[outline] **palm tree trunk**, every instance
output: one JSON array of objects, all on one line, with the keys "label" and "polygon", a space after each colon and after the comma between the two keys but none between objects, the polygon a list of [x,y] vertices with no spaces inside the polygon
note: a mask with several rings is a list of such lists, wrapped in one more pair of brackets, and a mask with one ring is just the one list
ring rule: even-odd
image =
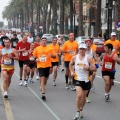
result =
[{"label": "palm tree trunk", "polygon": [[96,14],[95,19],[95,36],[97,36],[99,32],[100,34],[101,32],[101,0],[97,0],[97,7],[96,12],[95,16]]},{"label": "palm tree trunk", "polygon": [[79,0],[79,22],[78,35],[83,36],[83,4],[82,0]]},{"label": "palm tree trunk", "polygon": [[70,0],[70,32],[73,32],[73,0]]},{"label": "palm tree trunk", "polygon": [[55,0],[53,0],[53,20],[54,30],[53,34],[56,35],[57,33],[57,1]]},{"label": "palm tree trunk", "polygon": [[[120,0],[116,0],[115,5],[115,18],[116,20],[120,19]],[[116,31],[117,33],[117,37],[120,41],[120,31]]]},{"label": "palm tree trunk", "polygon": [[60,0],[60,34],[64,34],[64,0]]}]

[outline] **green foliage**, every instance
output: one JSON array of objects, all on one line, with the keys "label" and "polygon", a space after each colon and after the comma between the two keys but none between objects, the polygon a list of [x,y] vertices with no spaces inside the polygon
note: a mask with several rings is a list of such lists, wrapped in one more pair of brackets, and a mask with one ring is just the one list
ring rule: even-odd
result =
[{"label": "green foliage", "polygon": [[3,27],[4,26],[4,22],[2,21],[0,21],[0,27]]}]

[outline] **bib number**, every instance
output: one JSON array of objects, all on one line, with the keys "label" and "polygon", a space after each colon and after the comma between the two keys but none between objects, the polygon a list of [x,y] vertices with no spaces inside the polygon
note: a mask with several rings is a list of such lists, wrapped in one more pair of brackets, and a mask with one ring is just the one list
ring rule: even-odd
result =
[{"label": "bib number", "polygon": [[23,52],[22,54],[23,56],[27,56],[28,54],[28,52]]},{"label": "bib number", "polygon": [[34,61],[36,59],[34,57],[30,57],[29,59],[30,61]]},{"label": "bib number", "polygon": [[9,65],[13,62],[12,61],[11,59],[4,59],[4,64]]},{"label": "bib number", "polygon": [[106,62],[105,64],[105,68],[108,69],[112,69],[112,63],[110,62]]},{"label": "bib number", "polygon": [[16,42],[13,42],[13,46],[16,46]]},{"label": "bib number", "polygon": [[42,62],[46,62],[46,56],[40,56],[40,61]]}]

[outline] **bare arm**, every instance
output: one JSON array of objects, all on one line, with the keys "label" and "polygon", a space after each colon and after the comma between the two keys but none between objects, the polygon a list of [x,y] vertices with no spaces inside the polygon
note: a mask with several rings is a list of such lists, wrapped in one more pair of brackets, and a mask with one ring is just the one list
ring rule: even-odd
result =
[{"label": "bare arm", "polygon": [[97,53],[93,51],[93,55],[95,60],[97,64],[99,63],[98,58],[96,54]]},{"label": "bare arm", "polygon": [[75,58],[77,57],[73,56],[69,64],[69,68],[71,73],[71,76],[74,76],[74,70],[73,66],[75,62]]},{"label": "bare arm", "polygon": [[92,59],[88,57],[88,61],[90,66],[88,70],[94,72],[96,71],[96,67]]}]

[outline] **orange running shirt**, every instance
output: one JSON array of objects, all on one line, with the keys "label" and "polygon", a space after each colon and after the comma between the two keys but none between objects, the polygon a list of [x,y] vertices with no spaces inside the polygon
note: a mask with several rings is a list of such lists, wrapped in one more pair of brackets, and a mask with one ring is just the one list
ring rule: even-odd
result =
[{"label": "orange running shirt", "polygon": [[97,49],[97,47],[94,43],[93,45],[92,43],[91,48],[95,53]]},{"label": "orange running shirt", "polygon": [[[108,39],[110,40],[107,40],[104,44],[104,45],[109,44],[109,43],[113,45],[113,47],[114,49],[117,45],[119,48],[119,41],[117,40],[111,41],[113,40]],[[118,52],[118,50],[115,50],[116,55]]]},{"label": "orange running shirt", "polygon": [[56,58],[51,58],[51,62],[58,62],[59,60],[59,56],[56,54],[60,53],[60,48],[58,44],[55,45],[51,44],[48,46],[52,48],[51,49],[55,52],[56,56]]},{"label": "orange running shirt", "polygon": [[62,50],[65,51],[71,50],[71,52],[64,53],[64,61],[70,61],[73,56],[75,55],[77,50],[78,50],[78,43],[75,41],[72,42],[69,40],[65,42],[62,47]]},{"label": "orange running shirt", "polygon": [[42,68],[51,67],[51,56],[49,55],[55,55],[55,52],[48,46],[42,47],[44,46],[39,46],[33,51],[33,55],[39,60],[37,63],[37,68]]}]

